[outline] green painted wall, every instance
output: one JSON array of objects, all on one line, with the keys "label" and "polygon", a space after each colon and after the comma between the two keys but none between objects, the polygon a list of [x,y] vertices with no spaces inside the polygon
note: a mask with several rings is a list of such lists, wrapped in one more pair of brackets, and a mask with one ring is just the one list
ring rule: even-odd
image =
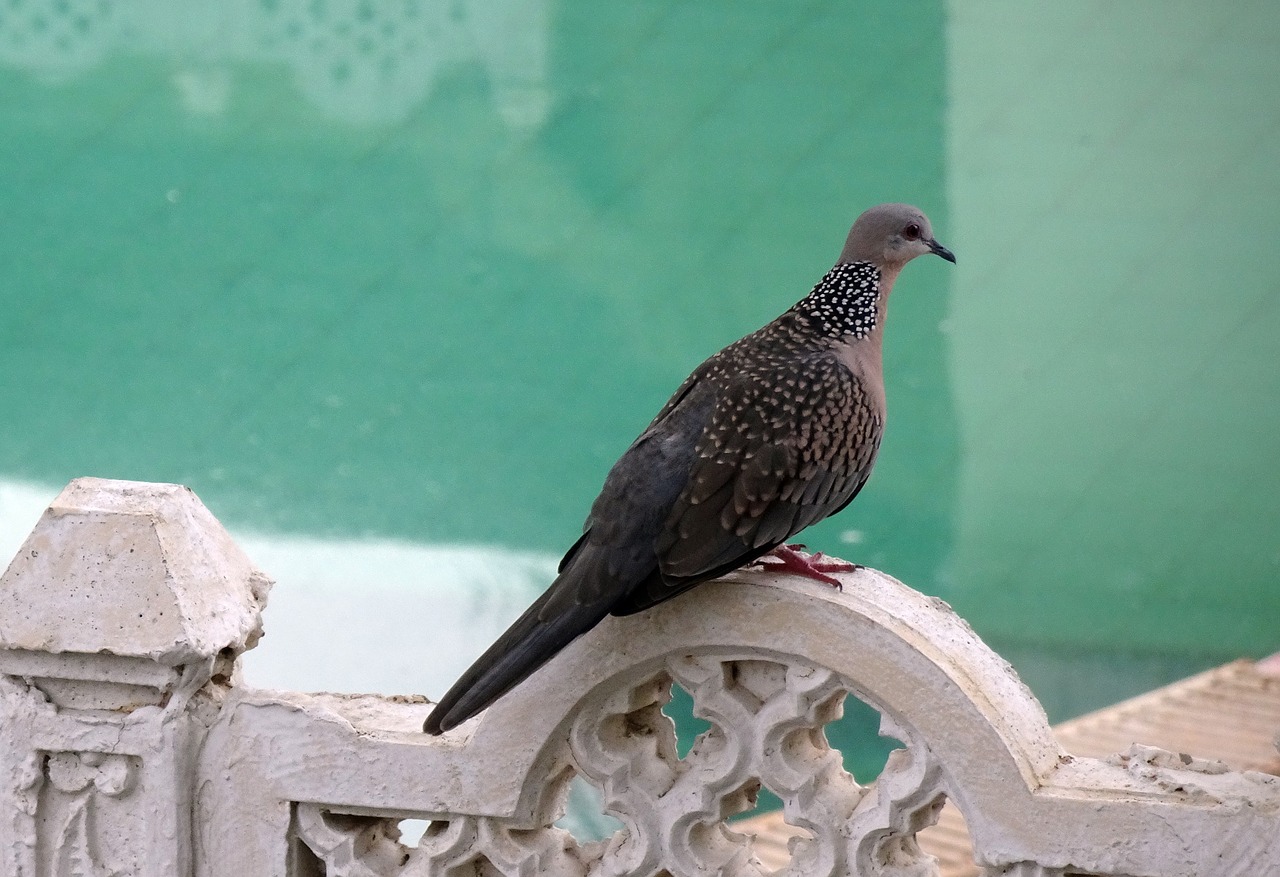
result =
[{"label": "green painted wall", "polygon": [[[886,349],[891,417],[877,476],[850,511],[806,534],[810,544],[881,568],[952,603],[1019,667],[1057,719],[1233,656],[1275,650],[1277,625],[1280,278],[1280,11],[1250,3],[1225,16],[1199,4],[629,3],[302,5],[274,0],[219,13],[113,5],[98,19],[59,19],[61,5],[30,1],[0,20],[0,414],[0,478],[56,486],[79,474],[186,482],[234,529],[295,536],[495,545],[552,554],[570,544],[608,467],[697,361],[791,305],[830,265],[853,215],[876,201],[909,200],[925,208],[960,264],[913,263],[895,293]],[[276,568],[283,587],[307,588],[305,573]]]}]

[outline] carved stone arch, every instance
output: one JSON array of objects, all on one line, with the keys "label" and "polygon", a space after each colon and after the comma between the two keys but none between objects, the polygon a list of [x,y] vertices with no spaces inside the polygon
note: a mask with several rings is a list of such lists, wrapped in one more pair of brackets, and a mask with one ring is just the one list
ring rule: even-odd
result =
[{"label": "carved stone arch", "polygon": [[830,670],[851,683],[854,693],[890,718],[896,727],[912,729],[943,761],[958,788],[1029,794],[1059,763],[1061,753],[1042,708],[1005,660],[988,648],[944,601],[924,595],[881,573],[866,569],[848,577],[843,591],[788,576],[747,572],[706,584],[678,598],[629,618],[609,618],[462,730],[474,752],[501,745],[508,728],[515,726],[552,748],[582,706],[617,691],[625,681],[656,674],[679,656],[715,655],[730,660],[799,661]]},{"label": "carved stone arch", "polygon": [[[886,576],[868,570],[848,578],[843,592],[794,578],[751,572],[713,583],[633,617],[607,620],[492,708],[456,732],[474,761],[506,761],[511,793],[500,814],[514,826],[546,825],[549,804],[545,779],[569,763],[603,791],[607,808],[626,825],[603,853],[620,873],[644,873],[661,868],[682,872],[752,873],[749,847],[721,826],[723,818],[742,809],[751,784],[762,781],[787,803],[788,818],[815,836],[797,847],[795,873],[837,873],[891,861],[902,867],[884,873],[927,873],[913,834],[932,822],[945,797],[954,797],[973,821],[982,825],[985,799],[994,796],[1004,807],[1030,794],[1060,762],[1060,753],[1040,706],[1012,672],[942,601],[924,596]],[[881,711],[886,729],[908,746],[895,756],[874,789],[863,788],[844,772],[837,754],[804,739],[835,716],[846,691]],[[689,753],[698,763],[698,776],[687,780],[659,711],[673,679],[690,691],[713,725],[703,751]],[[749,694],[750,710],[737,702],[744,687],[718,678],[722,668],[744,668],[746,686],[769,689],[769,695]],[[518,766],[511,762],[513,731],[532,744]],[[795,766],[760,755],[789,747],[800,750]]]},{"label": "carved stone arch", "polygon": [[[936,870],[914,841],[947,798],[965,813],[977,860],[993,874],[1152,875],[1253,874],[1280,857],[1280,786],[1242,774],[1211,775],[1188,762],[1143,751],[1107,761],[1072,757],[1061,751],[1038,703],[1013,672],[947,605],[868,569],[845,578],[842,593],[808,581],[753,572],[718,580],[636,616],[607,619],[480,716],[438,739],[419,733],[428,703],[243,691],[227,707],[207,740],[201,771],[206,777],[236,764],[231,784],[204,785],[201,825],[218,825],[218,815],[244,809],[274,812],[257,842],[265,857],[281,831],[288,831],[325,863],[325,873],[408,877],[485,874],[712,874],[758,877],[766,872],[723,817],[742,809],[757,779],[782,794],[789,819],[812,835],[795,843],[787,874],[926,877]],[[829,721],[844,690],[880,710],[886,730],[903,743],[872,788],[857,785],[814,731]],[[555,825],[569,777],[575,772],[598,787],[626,828],[600,844],[582,844]],[[669,724],[658,712],[673,678],[705,706],[713,727],[684,759],[676,759]],[[244,835],[229,844],[212,831],[201,834],[208,862],[259,862]],[[432,821],[417,848],[396,852],[394,822],[409,817]],[[296,741],[286,754],[271,741]]]}]

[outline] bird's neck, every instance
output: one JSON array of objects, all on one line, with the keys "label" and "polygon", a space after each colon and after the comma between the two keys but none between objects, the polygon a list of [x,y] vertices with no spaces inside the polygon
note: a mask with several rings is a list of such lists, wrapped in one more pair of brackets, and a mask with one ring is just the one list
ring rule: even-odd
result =
[{"label": "bird's neck", "polygon": [[819,282],[809,294],[792,308],[797,317],[806,321],[814,332],[831,339],[845,341],[880,337],[889,290],[898,270],[884,271],[867,262],[837,263]]}]

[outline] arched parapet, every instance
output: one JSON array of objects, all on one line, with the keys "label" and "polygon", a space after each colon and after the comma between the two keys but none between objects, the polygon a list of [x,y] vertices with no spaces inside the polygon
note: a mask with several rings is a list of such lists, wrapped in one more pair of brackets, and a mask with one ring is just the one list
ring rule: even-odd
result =
[{"label": "arched parapet", "polygon": [[[794,841],[785,874],[926,877],[937,870],[915,841],[946,800],[961,808],[986,877],[1253,877],[1274,872],[1280,859],[1280,780],[1138,745],[1107,760],[1073,757],[1060,749],[1034,696],[949,607],[871,569],[843,576],[843,590],[757,571],[735,574],[633,617],[607,619],[480,717],[440,738],[420,733],[431,704],[424,698],[261,691],[242,686],[233,665],[256,640],[268,581],[192,494],[181,487],[91,480],[75,481],[54,503],[0,580],[0,862],[15,876],[86,873],[383,877],[501,875],[764,875],[751,841],[725,820],[748,808],[760,786],[776,792],[801,836]],[[884,731],[902,743],[873,784],[850,775],[822,732],[851,694],[880,712]],[[600,842],[583,842],[556,825],[573,778],[593,786],[621,827]],[[675,683],[687,691],[709,727],[682,757],[663,709]],[[430,821],[416,846],[400,842],[396,826],[407,817]]]},{"label": "arched parapet", "polygon": [[[278,820],[331,873],[413,877],[430,874],[764,874],[748,838],[735,832],[726,818],[747,808],[761,784],[783,799],[787,821],[808,833],[793,843],[787,874],[929,875],[935,867],[914,841],[948,799],[965,813],[978,858],[994,876],[1258,874],[1258,862],[1278,861],[1280,789],[1255,775],[1207,773],[1203,765],[1151,752],[1105,761],[1074,758],[1059,749],[1039,704],[1011,670],[947,605],[872,570],[845,576],[842,592],[799,579],[749,572],[710,584],[637,616],[607,620],[484,714],[440,739],[416,733],[429,704],[246,693],[231,717],[248,710],[246,727],[214,731],[216,760],[262,765],[251,787],[269,791]],[[885,732],[903,742],[875,783],[864,786],[846,772],[821,732],[850,693],[881,712]],[[582,844],[554,824],[574,775],[596,787],[622,828],[601,843]],[[668,721],[661,711],[674,681],[692,694],[696,713],[712,725],[681,759]],[[219,750],[263,738],[305,741],[288,759]],[[397,843],[393,822],[408,816],[432,821],[416,848]],[[1206,869],[1228,856],[1239,866]]]}]

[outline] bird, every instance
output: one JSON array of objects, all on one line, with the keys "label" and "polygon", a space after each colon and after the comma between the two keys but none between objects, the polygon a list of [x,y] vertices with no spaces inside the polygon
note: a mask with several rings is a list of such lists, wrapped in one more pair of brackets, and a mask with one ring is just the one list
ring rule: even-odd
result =
[{"label": "bird", "polygon": [[887,300],[901,269],[915,257],[932,253],[955,264],[955,254],[937,242],[925,213],[910,205],[893,203],[871,207],[855,219],[836,263],[800,301],[764,327],[732,343],[700,364],[611,468],[577,541],[568,549],[550,586],[463,674],[434,707],[422,730],[438,736],[481,712],[607,616],[637,613],[746,565],[764,563],[839,586],[830,572],[858,568],[788,543],[791,536],[846,507],[867,483],[881,442],[886,414],[881,352]]}]

